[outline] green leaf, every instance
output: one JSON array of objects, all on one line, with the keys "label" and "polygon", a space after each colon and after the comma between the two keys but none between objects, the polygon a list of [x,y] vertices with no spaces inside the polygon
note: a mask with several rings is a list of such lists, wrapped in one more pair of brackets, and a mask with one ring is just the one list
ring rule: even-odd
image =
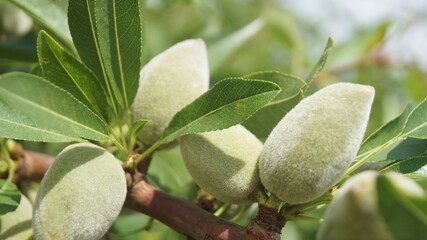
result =
[{"label": "green leaf", "polygon": [[264,23],[259,18],[250,23],[244,27],[222,38],[211,44],[208,44],[208,58],[210,70],[211,73],[218,69],[218,67],[222,64],[240,47],[247,41],[257,34],[263,27]]},{"label": "green leaf", "polygon": [[406,139],[396,141],[388,147],[384,148],[383,150],[379,151],[373,156],[368,160],[371,162],[395,161],[422,155],[427,152],[427,139],[406,138]]},{"label": "green leaf", "polygon": [[309,88],[308,87],[319,72],[322,70],[326,63],[329,52],[333,47],[334,45],[333,39],[332,38],[328,38],[327,44],[321,57],[317,63],[306,78],[305,79],[306,84],[307,84],[305,88]]},{"label": "green leaf", "polygon": [[[427,239],[427,215],[412,202],[410,198],[396,188],[386,176],[379,176],[377,182],[378,202],[379,210],[389,228],[396,240],[408,240]],[[427,202],[427,199],[423,200]]]},{"label": "green leaf", "polygon": [[302,88],[306,85],[304,81],[294,76],[274,71],[267,71],[263,72],[259,72],[243,76],[246,79],[256,79],[269,81],[278,84],[282,90],[276,97],[274,100],[266,105],[244,122],[243,125],[260,139],[266,139],[272,130],[283,117],[303,98],[302,93]]},{"label": "green leaf", "polygon": [[35,75],[42,78],[44,77],[42,69],[40,65],[40,63],[39,65],[38,63],[34,65],[31,69],[29,73],[33,75]]},{"label": "green leaf", "polygon": [[129,135],[133,136],[137,136],[137,134],[138,134],[140,130],[142,130],[145,125],[149,122],[151,121],[149,120],[139,120],[135,122],[134,122],[131,130],[131,134]]},{"label": "green leaf", "polygon": [[420,156],[412,157],[410,158],[396,161],[388,166],[382,170],[380,171],[393,171],[398,172],[404,174],[412,173],[415,172],[420,169],[424,166],[427,165],[427,155],[424,155]]},{"label": "green leaf", "polygon": [[[390,152],[401,144],[405,144],[404,142],[407,137],[419,138],[420,139],[427,138],[427,98],[417,106],[412,103],[407,105],[404,111],[396,118],[391,121],[375,132],[364,141],[359,151],[357,159],[368,158],[372,161],[391,160],[397,160],[384,157],[389,155]],[[417,154],[412,154],[413,156]]]},{"label": "green leaf", "polygon": [[109,140],[108,132],[106,124],[94,113],[64,90],[57,87],[46,80],[33,75],[21,73],[11,73],[0,75],[0,121],[1,137],[34,141],[57,142],[77,141],[80,137],[98,141]]},{"label": "green leaf", "polygon": [[100,38],[96,24],[95,9],[95,0],[75,0],[69,1],[68,12],[68,22],[75,46],[83,63],[90,68],[100,81],[107,93],[107,95],[112,105],[114,112],[118,113],[117,101],[119,97],[115,98],[113,91],[107,72],[107,67],[102,58],[102,50],[100,47],[99,38]]},{"label": "green leaf", "polygon": [[128,107],[132,102],[138,87],[139,72],[141,68],[141,18],[140,1],[125,0],[121,1],[115,0],[111,1],[103,0],[75,0],[69,2],[68,12],[70,29],[77,49],[82,60],[102,81],[104,86],[108,93],[109,98],[113,101],[115,95],[121,105]]},{"label": "green leaf", "polygon": [[77,99],[106,119],[107,119],[108,104],[104,89],[94,75],[81,63],[68,53],[45,32],[41,31],[38,37],[38,46],[39,64],[41,65],[43,72],[45,78],[54,84],[67,91]]},{"label": "green leaf", "polygon": [[415,107],[409,116],[407,120],[404,128],[401,134],[407,136],[409,136],[415,138],[427,139],[427,98],[425,98],[420,104]]},{"label": "green leaf", "polygon": [[361,155],[371,151],[383,145],[394,138],[400,134],[406,122],[408,117],[411,112],[415,107],[415,103],[409,103],[405,108],[403,112],[397,117],[386,124],[371,135],[363,142],[361,147],[359,150],[358,155]]},{"label": "green leaf", "polygon": [[12,212],[16,210],[19,205],[21,198],[21,194],[17,187],[12,183],[2,179],[0,179],[0,215],[3,215],[9,212]]},{"label": "green leaf", "polygon": [[67,17],[65,12],[54,1],[50,0],[6,0],[13,4],[27,13],[36,22],[43,28],[45,29],[57,38],[69,50],[74,50],[74,46],[71,40],[71,37],[67,22]]},{"label": "green leaf", "polygon": [[141,10],[140,1],[130,0],[97,0],[95,11],[100,51],[110,80],[120,91],[115,93],[123,96],[124,105],[128,107],[132,104],[138,88],[139,77],[139,73],[141,69],[141,56],[142,52],[141,39]]},{"label": "green leaf", "polygon": [[257,80],[248,80],[240,78],[229,78],[221,81],[215,85],[207,92],[185,107],[175,115],[164,132],[161,142],[163,144],[170,142],[179,137],[187,134],[224,129],[240,123],[244,121],[266,104],[276,97],[280,91],[280,87],[276,84],[270,82]]}]

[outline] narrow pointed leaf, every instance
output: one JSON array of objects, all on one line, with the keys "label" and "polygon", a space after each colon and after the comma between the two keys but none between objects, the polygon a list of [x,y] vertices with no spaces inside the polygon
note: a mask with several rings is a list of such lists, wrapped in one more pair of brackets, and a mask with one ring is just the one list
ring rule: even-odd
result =
[{"label": "narrow pointed leaf", "polygon": [[404,135],[416,138],[427,139],[427,98],[425,98],[420,104],[415,107],[409,116],[404,128],[402,132],[402,135]]},{"label": "narrow pointed leaf", "polygon": [[398,172],[403,174],[407,174],[415,172],[427,165],[427,154],[425,155],[413,157],[407,159],[395,161],[395,162],[389,165],[381,171],[393,171]]},{"label": "narrow pointed leaf", "polygon": [[6,0],[9,2],[20,8],[30,16],[43,28],[53,35],[70,50],[74,50],[74,46],[71,37],[67,22],[67,18],[66,14],[61,7],[57,5],[54,1],[48,0]]},{"label": "narrow pointed leaf", "polygon": [[139,120],[135,122],[134,122],[131,130],[131,134],[129,135],[133,136],[137,136],[137,134],[138,134],[140,130],[142,130],[147,123],[151,121],[148,120]]},{"label": "narrow pointed leaf", "polygon": [[116,99],[115,103],[128,108],[132,102],[138,87],[139,72],[141,68],[141,14],[140,1],[126,0],[121,1],[115,0],[111,1],[103,0],[77,0],[70,1],[68,10],[70,29],[78,51],[80,56],[83,61],[102,81],[110,99]]},{"label": "narrow pointed leaf", "polygon": [[404,111],[396,118],[385,125],[365,140],[360,149],[357,158],[360,159],[367,157],[372,161],[390,160],[390,158],[386,158],[383,156],[389,156],[391,151],[398,147],[406,141],[408,137],[420,139],[427,139],[427,99],[426,99],[416,106],[413,104],[408,104]]},{"label": "narrow pointed leaf", "polygon": [[266,104],[276,97],[280,91],[280,87],[276,84],[270,82],[257,80],[249,80],[238,78],[229,78],[221,81],[204,94],[190,104],[185,107],[173,117],[169,125],[165,130],[162,138],[161,143],[167,143],[180,136],[193,133],[218,130],[227,128],[240,123],[244,121]]},{"label": "narrow pointed leaf", "polygon": [[125,107],[129,107],[135,96],[138,86],[139,74],[141,67],[141,17],[140,19],[141,11],[140,1],[130,0],[96,0],[95,12],[100,50],[107,73],[112,85],[117,87],[119,91],[117,94],[122,95]]},{"label": "narrow pointed leaf", "polygon": [[2,179],[0,179],[0,215],[3,215],[9,212],[11,212],[15,211],[17,207],[18,207],[21,199],[21,194],[17,187],[12,183]]},{"label": "narrow pointed leaf", "polygon": [[307,77],[305,79],[306,84],[307,84],[306,88],[308,88],[308,87],[319,72],[322,70],[326,63],[329,52],[333,47],[334,43],[332,38],[328,38],[327,44],[321,57],[315,66],[311,71]]},{"label": "narrow pointed leaf", "polygon": [[77,99],[106,119],[108,107],[107,100],[103,87],[90,70],[68,53],[45,32],[43,30],[38,37],[38,47],[39,63],[42,68],[44,76],[49,81],[72,94]]},{"label": "narrow pointed leaf", "polygon": [[57,87],[46,80],[33,75],[21,73],[13,73],[0,75],[0,130],[0,137],[4,137],[34,141],[59,142],[75,141],[79,138],[85,138],[98,141],[109,140],[108,132],[106,124],[95,114],[88,108],[63,89]]},{"label": "narrow pointed leaf", "polygon": [[370,136],[363,142],[358,154],[359,155],[372,151],[390,141],[394,138],[399,135],[404,127],[408,117],[412,110],[415,108],[415,104],[408,104],[402,113],[397,117],[386,124],[381,128],[375,132]]},{"label": "narrow pointed leaf", "polygon": [[264,139],[267,138],[271,131],[284,116],[303,98],[302,94],[302,90],[305,85],[304,81],[294,76],[274,71],[266,71],[264,72],[258,72],[244,76],[245,79],[256,79],[268,81],[278,84],[282,90],[275,98],[275,99],[266,105],[244,122],[243,125],[260,139]]},{"label": "narrow pointed leaf", "polygon": [[427,152],[427,139],[418,139],[409,137],[409,138],[398,140],[394,142],[387,147],[377,152],[371,157],[369,159],[370,162],[383,162],[387,161],[390,163],[397,161],[414,157],[422,155]]},{"label": "narrow pointed leaf", "polygon": [[108,98],[113,105],[114,110],[117,112],[117,108],[116,104],[118,104],[117,99],[121,98],[114,98],[112,87],[106,71],[106,67],[102,57],[102,51],[100,47],[99,38],[100,38],[96,24],[95,9],[95,0],[75,0],[69,1],[68,12],[68,22],[75,46],[83,63],[92,71],[103,86],[107,93]]}]

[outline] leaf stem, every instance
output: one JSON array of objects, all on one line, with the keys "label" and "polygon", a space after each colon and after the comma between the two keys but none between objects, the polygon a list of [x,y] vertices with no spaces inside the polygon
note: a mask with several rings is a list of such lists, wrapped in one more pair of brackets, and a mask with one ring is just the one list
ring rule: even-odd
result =
[{"label": "leaf stem", "polygon": [[128,156],[128,152],[126,148],[119,142],[115,136],[112,136],[111,139],[112,141],[122,153],[126,158]]},{"label": "leaf stem", "polygon": [[282,202],[282,201],[275,196],[276,195],[271,194],[269,198],[267,200],[264,205],[271,208],[275,208],[278,209]]},{"label": "leaf stem", "polygon": [[338,185],[348,176],[359,168],[371,158],[375,155],[382,150],[386,148],[398,140],[400,140],[402,136],[400,135],[398,135],[390,140],[385,144],[379,147],[374,151],[373,151],[365,157],[357,162],[351,166],[339,180],[337,183],[338,183]]},{"label": "leaf stem", "polygon": [[286,206],[282,208],[280,212],[283,216],[287,218],[299,214],[303,211],[305,213],[304,209],[313,209],[311,208],[316,207],[320,204],[329,204],[332,200],[335,194],[335,192],[329,193],[329,192],[312,201],[306,203],[295,205]]},{"label": "leaf stem", "polygon": [[163,139],[160,139],[151,146],[144,152],[135,160],[136,165],[145,158],[152,154],[152,152],[154,152],[161,144],[161,140]]},{"label": "leaf stem", "polygon": [[136,141],[136,136],[134,136],[132,129],[133,129],[132,118],[132,114],[130,109],[127,109],[126,112],[127,117],[126,118],[128,126],[129,132],[130,132],[129,137],[128,151],[132,154],[135,146]]},{"label": "leaf stem", "polygon": [[214,215],[218,217],[219,216],[227,210],[230,206],[230,204],[228,203],[224,203],[222,206],[215,211]]}]

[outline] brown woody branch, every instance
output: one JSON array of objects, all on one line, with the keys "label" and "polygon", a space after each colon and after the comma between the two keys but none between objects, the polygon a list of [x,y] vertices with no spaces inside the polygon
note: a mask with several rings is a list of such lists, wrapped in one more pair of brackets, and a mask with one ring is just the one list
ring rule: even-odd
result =
[{"label": "brown woody branch", "polygon": [[[246,239],[253,240],[271,240],[280,239],[280,231],[286,221],[278,215],[277,209],[269,209],[264,206],[260,206],[260,211],[256,219],[252,220],[248,227],[244,227],[227,221],[212,214],[200,208],[195,204],[189,201],[177,198],[160,191],[148,183],[145,178],[145,174],[137,170],[126,172],[129,186],[125,206],[150,216],[162,222],[178,232],[188,236],[194,239],[207,240],[242,240]],[[16,160],[18,170],[14,179],[16,182],[25,180],[40,181],[43,177],[49,167],[54,161],[53,157],[43,154],[23,150],[16,153],[12,153],[12,157]],[[144,172],[147,166],[137,168]],[[145,159],[149,162],[152,159]]]}]

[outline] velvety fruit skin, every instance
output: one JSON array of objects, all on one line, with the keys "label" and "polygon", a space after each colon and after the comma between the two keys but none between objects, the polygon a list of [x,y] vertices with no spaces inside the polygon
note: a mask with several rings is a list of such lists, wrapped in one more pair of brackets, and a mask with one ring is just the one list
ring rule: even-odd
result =
[{"label": "velvety fruit skin", "polygon": [[124,202],[127,189],[124,172],[115,157],[104,149],[95,145],[87,143],[81,143],[68,146],[59,154],[42,181],[37,196],[33,216],[33,228],[36,240],[68,240],[72,239],[87,240],[98,240],[105,234],[118,215]]},{"label": "velvety fruit skin", "polygon": [[209,72],[206,46],[202,39],[193,39],[181,42],[168,49],[154,58],[141,69],[139,87],[132,108],[133,117],[134,121],[144,119],[151,120],[141,131],[138,136],[138,139],[147,145],[151,145],[158,140],[174,115],[185,106],[197,98],[207,90],[209,86]]},{"label": "velvety fruit skin", "polygon": [[[325,215],[325,219],[320,228],[317,235],[317,240],[340,240],[344,239],[349,240],[395,240],[379,212],[377,200],[376,182],[379,175],[376,171],[367,171],[356,175],[348,180],[339,191],[331,204],[327,210]],[[407,194],[415,196],[422,197],[424,193],[421,187],[411,180],[397,173],[387,173],[386,175],[397,188]]]},{"label": "velvety fruit skin", "polygon": [[266,141],[260,159],[260,175],[263,185],[272,193],[283,201],[292,204],[298,204],[310,201],[320,196],[332,187],[349,166],[355,157],[363,137],[368,120],[375,90],[369,86],[346,83],[337,83],[324,88],[302,101],[283,118],[273,130]]},{"label": "velvety fruit skin", "polygon": [[23,195],[21,195],[21,199],[20,203],[18,207],[15,212],[10,212],[0,217],[0,239],[5,240],[26,240],[31,239],[33,232],[31,226],[32,216],[32,212],[33,208],[29,200]]},{"label": "velvety fruit skin", "polygon": [[257,166],[257,161],[262,149],[262,143],[251,133],[241,125],[237,125],[227,129],[218,131],[187,135],[180,139],[181,152],[187,168],[196,183],[204,190],[218,199],[225,202],[238,204],[250,202],[248,196],[250,192],[259,182],[259,178]]},{"label": "velvety fruit skin", "polygon": [[17,8],[9,3],[2,1],[0,3],[0,36],[3,34],[8,37],[12,37],[21,36],[27,33],[32,29],[33,23],[32,19],[21,10]]}]

